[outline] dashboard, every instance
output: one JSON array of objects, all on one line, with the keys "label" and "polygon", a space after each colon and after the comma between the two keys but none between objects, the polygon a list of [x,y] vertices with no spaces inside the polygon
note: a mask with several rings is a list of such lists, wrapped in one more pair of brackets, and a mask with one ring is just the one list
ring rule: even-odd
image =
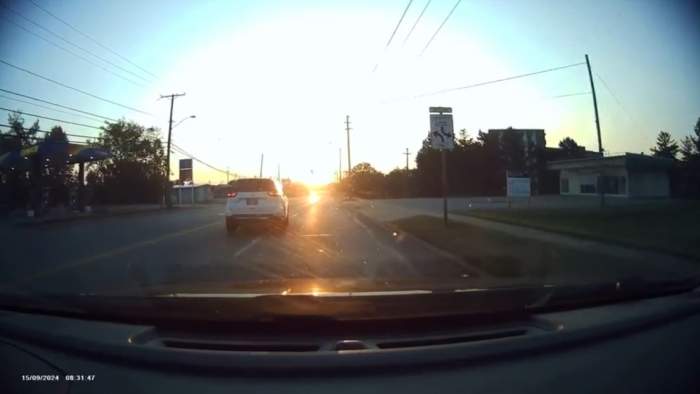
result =
[{"label": "dashboard", "polygon": [[484,324],[442,324],[428,328],[413,329],[409,326],[388,330],[319,334],[297,330],[284,337],[224,330],[209,331],[196,326],[165,327],[119,323],[5,311],[0,314],[0,359],[4,360],[0,375],[7,392],[38,393],[100,393],[107,392],[190,393],[200,391],[210,393],[252,392],[259,393],[297,392],[302,393],[415,393],[438,392],[480,393],[608,393],[700,393],[700,291],[577,309],[535,314],[510,321],[488,322]]}]

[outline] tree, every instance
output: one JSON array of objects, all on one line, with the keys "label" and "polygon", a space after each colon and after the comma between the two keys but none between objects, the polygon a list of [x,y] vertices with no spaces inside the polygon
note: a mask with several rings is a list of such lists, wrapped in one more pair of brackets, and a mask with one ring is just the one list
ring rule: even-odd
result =
[{"label": "tree", "polygon": [[349,187],[356,194],[363,197],[377,197],[383,195],[385,191],[384,176],[385,175],[375,169],[367,162],[363,162],[354,166],[351,170],[349,176],[345,178],[343,182]]},{"label": "tree", "polygon": [[679,147],[675,140],[672,139],[670,134],[664,131],[660,131],[657,137],[656,146],[652,147],[651,150],[654,156],[659,157],[674,159],[676,159],[676,156],[679,150]]},{"label": "tree", "polygon": [[57,204],[69,204],[69,184],[72,179],[70,170],[66,163],[67,155],[60,145],[67,146],[68,142],[68,137],[60,126],[54,126],[51,130],[44,138],[44,142],[53,145],[47,158],[48,159],[44,166],[42,175],[44,184],[49,187],[51,191],[49,194],[50,198],[49,205],[53,206]]},{"label": "tree", "polygon": [[559,148],[563,151],[564,157],[569,158],[578,158],[583,156],[585,152],[585,148],[578,145],[576,141],[570,137],[566,137],[559,142]]},{"label": "tree", "polygon": [[121,120],[117,122],[106,122],[100,137],[101,142],[100,146],[111,152],[112,158],[95,164],[95,176],[87,177],[95,188],[98,201],[112,203],[154,203],[161,200],[165,178],[165,154],[162,142],[158,136],[158,130],[151,128],[147,129],[135,123]]},{"label": "tree", "polygon": [[[35,137],[36,133],[39,129],[39,122],[35,121],[31,127],[25,129],[24,120],[20,111],[15,111],[8,114],[7,122],[9,126],[9,130],[5,133],[0,134],[0,154],[17,150],[31,146],[35,141]],[[11,208],[24,209],[30,201],[30,183],[27,170],[18,168],[10,168],[2,170],[2,193]]]},{"label": "tree", "polygon": [[692,136],[689,135],[684,137],[681,141],[680,151],[681,155],[683,161],[686,162],[690,161],[693,157],[699,153],[696,148],[696,142]]}]

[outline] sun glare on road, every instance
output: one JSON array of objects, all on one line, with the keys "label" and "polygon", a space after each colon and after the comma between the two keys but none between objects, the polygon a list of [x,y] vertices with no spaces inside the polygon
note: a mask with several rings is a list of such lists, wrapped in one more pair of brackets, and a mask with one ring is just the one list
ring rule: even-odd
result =
[{"label": "sun glare on road", "polygon": [[311,204],[316,204],[320,199],[320,197],[317,192],[313,191],[310,191],[308,197],[308,202]]}]

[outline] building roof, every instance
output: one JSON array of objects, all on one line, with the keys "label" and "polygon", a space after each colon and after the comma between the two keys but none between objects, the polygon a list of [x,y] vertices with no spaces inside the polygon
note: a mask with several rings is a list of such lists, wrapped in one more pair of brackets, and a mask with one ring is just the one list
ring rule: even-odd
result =
[{"label": "building roof", "polygon": [[622,167],[631,170],[641,171],[656,170],[665,170],[670,168],[673,163],[673,159],[661,158],[648,155],[629,153],[623,155],[609,156],[601,158],[599,157],[593,157],[552,161],[547,163],[547,168],[553,170],[582,169],[596,169],[602,166],[607,167]]}]

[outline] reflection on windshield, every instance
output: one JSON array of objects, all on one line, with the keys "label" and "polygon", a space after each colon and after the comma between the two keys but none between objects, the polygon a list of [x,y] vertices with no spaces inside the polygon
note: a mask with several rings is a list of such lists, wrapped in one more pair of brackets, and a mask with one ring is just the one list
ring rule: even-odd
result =
[{"label": "reflection on windshield", "polygon": [[[15,2],[0,8],[0,112],[0,285],[4,291],[49,298],[54,295],[274,294],[295,295],[410,293],[414,295],[518,287],[544,288],[602,283],[663,283],[697,275],[700,257],[700,96],[698,87],[697,25],[684,4],[610,2],[599,4],[524,1],[498,8],[489,2],[384,3],[283,4],[253,1],[216,4],[171,4],[172,17],[153,22],[149,15],[162,13],[161,6],[147,1],[128,7],[79,1],[58,5]],[[675,30],[650,29],[661,14]]]}]

